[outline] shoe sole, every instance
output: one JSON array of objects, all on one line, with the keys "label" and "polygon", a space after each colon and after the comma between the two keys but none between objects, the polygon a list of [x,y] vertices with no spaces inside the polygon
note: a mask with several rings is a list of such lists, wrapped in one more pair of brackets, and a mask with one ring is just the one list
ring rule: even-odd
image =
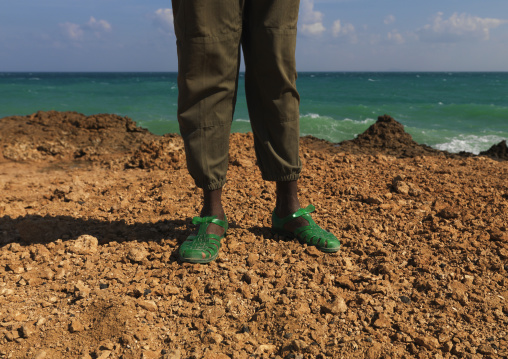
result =
[{"label": "shoe sole", "polygon": [[273,234],[276,234],[291,239],[295,239],[301,244],[307,244],[307,246],[312,246],[325,253],[334,253],[340,250],[341,245],[339,243],[339,246],[335,248],[327,248],[319,247],[314,245],[310,245],[296,236],[294,233],[284,230],[276,229],[272,228],[271,230]]},{"label": "shoe sole", "polygon": [[179,256],[180,260],[184,262],[196,264],[206,264],[211,262],[218,258],[219,253],[218,252],[215,256],[208,258],[200,260],[198,259],[185,258],[181,256]]}]

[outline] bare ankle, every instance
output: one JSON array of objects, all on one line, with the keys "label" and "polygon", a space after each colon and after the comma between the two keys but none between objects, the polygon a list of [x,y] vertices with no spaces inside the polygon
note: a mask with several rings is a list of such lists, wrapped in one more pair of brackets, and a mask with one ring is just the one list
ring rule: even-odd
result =
[{"label": "bare ankle", "polygon": [[203,206],[201,212],[201,216],[216,216],[220,219],[224,219],[224,210],[222,204],[221,198],[222,194],[222,188],[214,190],[203,190]]},{"label": "bare ankle", "polygon": [[278,217],[284,217],[297,211],[300,207],[300,203],[298,197],[298,190],[297,181],[292,181],[282,182],[276,182],[276,206],[275,211]]}]

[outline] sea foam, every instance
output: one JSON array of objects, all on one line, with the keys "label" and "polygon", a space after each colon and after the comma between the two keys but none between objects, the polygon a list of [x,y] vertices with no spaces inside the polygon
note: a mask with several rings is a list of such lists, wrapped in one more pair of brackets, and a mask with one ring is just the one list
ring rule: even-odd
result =
[{"label": "sea foam", "polygon": [[487,150],[491,147],[493,143],[498,143],[504,139],[502,137],[494,135],[479,136],[475,135],[459,135],[459,136],[452,138],[447,142],[434,145],[433,147],[437,149],[454,153],[462,152],[463,151],[475,154],[476,155],[483,151]]}]

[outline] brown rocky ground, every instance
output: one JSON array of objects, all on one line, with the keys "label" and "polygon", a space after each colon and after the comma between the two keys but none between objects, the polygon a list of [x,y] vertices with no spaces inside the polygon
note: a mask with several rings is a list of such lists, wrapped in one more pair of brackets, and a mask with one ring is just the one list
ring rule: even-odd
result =
[{"label": "brown rocky ground", "polygon": [[398,124],[386,116],[359,138],[337,146],[311,138],[302,138],[301,156],[304,163],[300,193],[302,205],[313,203],[317,208],[314,219],[342,239],[342,250],[335,254],[326,254],[270,234],[270,215],[274,205],[274,184],[260,181],[250,134],[231,134],[229,182],[225,188],[226,210],[231,226],[217,261],[207,265],[181,264],[177,259],[177,248],[191,230],[190,220],[199,210],[200,193],[187,174],[181,139],[175,135],[160,137],[138,128],[128,119],[110,115],[85,116],[74,113],[50,112],[0,120],[0,358],[454,358],[506,358],[508,354],[508,162],[503,160],[503,149],[495,148],[498,160],[478,156],[445,154],[411,142]]}]

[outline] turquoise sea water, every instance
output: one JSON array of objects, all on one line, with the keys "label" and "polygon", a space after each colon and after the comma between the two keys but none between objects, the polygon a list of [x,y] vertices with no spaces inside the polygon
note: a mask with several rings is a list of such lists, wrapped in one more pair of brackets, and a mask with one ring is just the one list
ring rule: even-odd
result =
[{"label": "turquoise sea water", "polygon": [[[301,134],[314,136],[334,142],[352,139],[373,124],[379,115],[388,114],[403,124],[417,142],[453,152],[465,151],[477,153],[504,139],[508,139],[508,73],[373,73],[307,72],[299,74],[297,86],[301,96]],[[89,115],[99,113],[114,113],[132,118],[140,125],[157,134],[179,132],[176,117],[178,91],[176,81],[176,73],[0,73],[0,117],[29,114],[41,110],[76,111]],[[251,131],[243,88],[243,76],[241,75],[237,105],[233,125],[233,131],[240,132]]]}]

